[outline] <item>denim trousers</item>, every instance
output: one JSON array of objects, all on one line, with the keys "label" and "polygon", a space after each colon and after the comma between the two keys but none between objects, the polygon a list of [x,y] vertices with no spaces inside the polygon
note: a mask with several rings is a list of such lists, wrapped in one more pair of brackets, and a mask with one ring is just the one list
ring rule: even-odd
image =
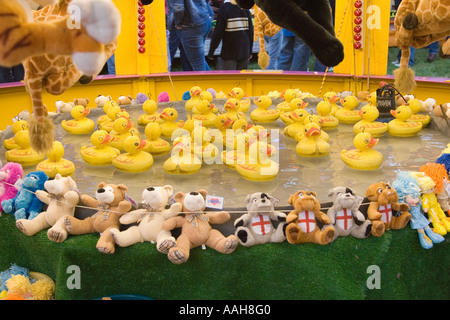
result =
[{"label": "denim trousers", "polygon": [[264,36],[265,46],[267,52],[270,58],[269,66],[265,69],[270,70],[274,70],[278,69],[278,63],[281,50],[283,41],[283,33],[284,32],[280,31],[271,37],[268,36]]},{"label": "denim trousers", "polygon": [[191,28],[183,28],[177,29],[177,34],[180,40],[185,55],[191,66],[193,71],[209,71],[210,69],[208,64],[205,58],[205,39],[211,29],[211,22],[209,20],[198,26]]}]

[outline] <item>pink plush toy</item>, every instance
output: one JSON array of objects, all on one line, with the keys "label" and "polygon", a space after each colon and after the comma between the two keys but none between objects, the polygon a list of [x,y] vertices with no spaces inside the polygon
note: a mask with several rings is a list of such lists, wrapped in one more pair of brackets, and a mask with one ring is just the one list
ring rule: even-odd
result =
[{"label": "pink plush toy", "polygon": [[165,92],[161,92],[158,97],[158,102],[170,102],[169,94],[168,93],[164,91]]},{"label": "pink plush toy", "polygon": [[23,177],[23,169],[21,165],[17,163],[13,162],[7,162],[4,167],[0,169],[0,216],[3,211],[1,204],[2,201],[14,198],[17,194],[18,190],[16,189],[14,185],[17,181]]}]

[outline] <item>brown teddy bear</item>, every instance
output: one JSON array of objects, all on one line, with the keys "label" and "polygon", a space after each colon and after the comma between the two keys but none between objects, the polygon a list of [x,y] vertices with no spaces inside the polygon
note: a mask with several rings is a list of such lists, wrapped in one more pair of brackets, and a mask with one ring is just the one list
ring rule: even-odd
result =
[{"label": "brown teddy bear", "polygon": [[88,107],[90,100],[87,98],[76,98],[75,100],[74,98],[73,104],[76,105],[81,105],[85,107],[86,108]]},{"label": "brown teddy bear", "polygon": [[98,186],[94,198],[88,195],[82,195],[81,199],[83,203],[92,208],[99,210],[93,215],[81,220],[71,216],[67,215],[60,219],[48,232],[48,236],[52,241],[61,242],[65,240],[68,234],[77,235],[93,233],[101,233],[100,238],[95,246],[100,252],[112,254],[115,250],[115,243],[110,233],[111,228],[119,228],[120,224],[119,220],[121,216],[130,210],[132,205],[129,201],[125,200],[128,189],[124,184],[108,184],[101,182]]},{"label": "brown teddy bear", "polygon": [[193,192],[187,193],[179,192],[174,195],[174,200],[182,204],[183,206],[182,212],[184,216],[178,216],[170,218],[163,222],[162,228],[169,231],[177,228],[181,228],[181,233],[176,242],[176,246],[169,249],[168,258],[172,263],[179,264],[186,262],[189,258],[190,250],[200,246],[205,245],[225,254],[233,253],[238,244],[238,239],[234,234],[226,237],[219,231],[212,228],[210,224],[222,224],[226,222],[231,218],[229,212],[204,212],[207,190],[200,190],[197,192]]},{"label": "brown teddy bear", "polygon": [[385,229],[402,229],[407,225],[411,218],[411,214],[408,212],[410,208],[408,204],[399,202],[398,192],[387,183],[382,181],[378,182],[370,185],[366,191],[366,196],[370,202],[367,211],[368,218],[374,222],[377,221],[382,221],[385,225]]},{"label": "brown teddy bear", "polygon": [[[316,192],[301,190],[290,196],[288,202],[295,207],[287,216],[286,221],[288,224],[286,228],[286,237],[288,242],[292,244],[307,243],[317,243],[323,245],[330,243],[335,238],[335,231],[334,227],[330,225],[330,219],[325,213],[320,211],[321,207]],[[327,226],[322,231],[317,224],[317,220]]]}]

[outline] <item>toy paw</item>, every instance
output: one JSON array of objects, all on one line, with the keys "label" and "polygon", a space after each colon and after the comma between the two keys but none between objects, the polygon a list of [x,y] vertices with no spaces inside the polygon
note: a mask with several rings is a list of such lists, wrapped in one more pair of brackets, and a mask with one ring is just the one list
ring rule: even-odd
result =
[{"label": "toy paw", "polygon": [[242,229],[237,232],[237,236],[241,242],[245,244],[247,242],[248,238],[248,234],[246,230]]},{"label": "toy paw", "polygon": [[224,245],[223,252],[226,254],[233,253],[236,248],[238,244],[238,241],[236,237],[234,236],[229,236],[227,239],[227,240]]},{"label": "toy paw", "polygon": [[318,48],[318,50],[314,50],[314,53],[319,61],[326,66],[331,67],[335,66],[342,62],[344,58],[344,48],[341,42],[336,38],[330,36],[321,43],[321,48]]},{"label": "toy paw", "polygon": [[31,220],[35,218],[39,213],[40,212],[30,212],[28,219]]},{"label": "toy paw", "polygon": [[22,208],[18,210],[14,213],[14,215],[16,219],[17,220],[21,219],[25,219],[27,218],[25,209],[23,208]]},{"label": "toy paw", "polygon": [[22,218],[21,220],[17,220],[16,223],[16,227],[25,234],[29,235],[28,234],[28,233],[25,227],[22,222]]},{"label": "toy paw", "polygon": [[166,239],[160,243],[157,248],[158,251],[162,253],[166,254],[168,253],[170,248],[174,247],[176,244],[176,242],[172,239]]},{"label": "toy paw", "polygon": [[63,242],[66,238],[67,240],[67,232],[64,230],[49,229],[47,233],[48,239],[54,242]]},{"label": "toy paw", "polygon": [[385,231],[385,225],[383,222],[379,221],[373,221],[371,228],[371,234],[376,237],[379,237],[383,235]]},{"label": "toy paw", "polygon": [[100,252],[107,254],[113,254],[115,251],[115,247],[113,243],[107,243],[104,245],[97,245],[96,249],[97,248]]},{"label": "toy paw", "polygon": [[169,250],[168,257],[168,258],[172,263],[177,264],[185,263],[187,261],[187,257],[186,256],[180,249],[176,248],[172,248]]},{"label": "toy paw", "polygon": [[111,236],[113,240],[117,245],[121,246],[121,244],[118,236],[117,235],[120,231],[116,228],[111,228],[110,231]]},{"label": "toy paw", "polygon": [[323,244],[327,244],[331,242],[334,238],[335,234],[335,230],[333,227],[329,226],[323,230],[321,242],[319,243]]},{"label": "toy paw", "polygon": [[2,204],[3,211],[6,213],[11,213],[12,211],[12,200],[4,200],[6,201],[2,201],[1,206]]}]

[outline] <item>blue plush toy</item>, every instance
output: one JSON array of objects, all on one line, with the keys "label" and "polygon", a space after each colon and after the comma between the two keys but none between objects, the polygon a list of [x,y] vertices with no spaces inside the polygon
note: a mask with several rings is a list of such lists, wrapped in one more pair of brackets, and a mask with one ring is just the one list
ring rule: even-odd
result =
[{"label": "blue plush toy", "polygon": [[16,220],[21,219],[32,219],[39,214],[42,210],[43,203],[39,200],[35,194],[37,190],[44,190],[44,183],[48,180],[48,176],[43,171],[35,171],[30,173],[23,179],[21,188],[15,197],[1,202],[4,212],[14,214]]}]

